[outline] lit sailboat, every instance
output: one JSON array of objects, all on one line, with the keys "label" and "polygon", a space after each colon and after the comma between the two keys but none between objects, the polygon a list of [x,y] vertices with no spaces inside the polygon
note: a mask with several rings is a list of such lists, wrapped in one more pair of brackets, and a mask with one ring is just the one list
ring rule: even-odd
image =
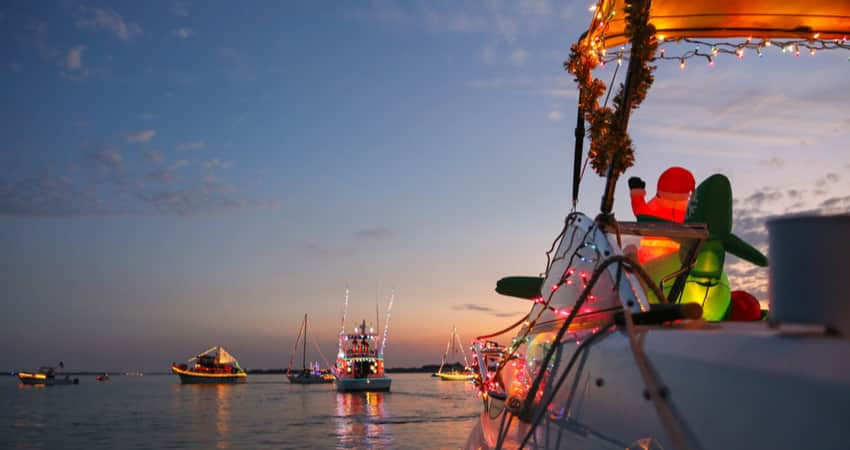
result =
[{"label": "lit sailboat", "polygon": [[[470,368],[469,363],[457,333],[455,325],[453,326],[451,334],[438,371],[433,375],[445,381],[464,381],[472,379],[473,373]],[[450,364],[451,370],[444,370],[447,358],[451,352],[453,358],[458,352],[463,356],[463,370],[457,370],[458,362],[453,362]]]},{"label": "lit sailboat", "polygon": [[307,329],[308,325],[306,313],[294,348],[297,348],[299,342],[303,337],[302,356],[302,367],[300,371],[293,371],[292,368],[293,359],[295,355],[295,349],[293,350],[287,371],[287,377],[290,383],[299,384],[311,384],[332,383],[335,378],[333,374],[322,371],[318,363],[311,363],[308,368],[306,357]]}]

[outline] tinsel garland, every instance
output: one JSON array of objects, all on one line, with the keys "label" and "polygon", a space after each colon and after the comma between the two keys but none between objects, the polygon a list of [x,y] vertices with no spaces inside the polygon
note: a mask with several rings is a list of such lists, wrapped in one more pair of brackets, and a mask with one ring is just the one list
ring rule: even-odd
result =
[{"label": "tinsel garland", "polygon": [[613,175],[617,176],[634,164],[634,147],[627,131],[627,115],[621,108],[636,109],[644,99],[654,79],[653,74],[655,66],[648,64],[653,60],[658,44],[655,38],[655,27],[649,23],[649,0],[635,0],[625,6],[626,33],[632,44],[630,67],[629,86],[629,105],[624,105],[622,101],[626,87],[622,82],[614,100],[614,107],[600,105],[599,100],[606,90],[605,82],[593,77],[592,72],[601,62],[593,42],[584,38],[572,46],[569,60],[564,65],[566,70],[574,74],[579,87],[579,104],[589,125],[589,135],[590,141],[589,156],[591,165],[595,172],[601,176],[605,176],[610,162],[614,164]]}]

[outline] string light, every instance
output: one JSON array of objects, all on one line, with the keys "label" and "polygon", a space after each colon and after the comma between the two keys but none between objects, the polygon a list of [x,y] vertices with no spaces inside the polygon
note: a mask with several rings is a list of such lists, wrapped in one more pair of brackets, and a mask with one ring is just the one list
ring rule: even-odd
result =
[{"label": "string light", "polygon": [[[686,60],[696,57],[705,59],[711,67],[719,54],[731,54],[742,60],[747,49],[754,50],[759,57],[764,57],[764,48],[776,46],[784,53],[792,53],[798,57],[804,49],[808,52],[810,56],[814,56],[818,51],[839,49],[850,50],[850,46],[845,37],[841,39],[819,39],[813,40],[797,39],[778,41],[773,41],[766,39],[757,41],[750,37],[744,42],[712,42],[686,38],[678,39],[674,41],[668,40],[667,43],[684,43],[694,45],[693,49],[685,51],[676,55],[671,55],[662,46],[653,60],[669,60],[678,61],[681,69],[685,68]],[[702,50],[706,48],[710,50]]]}]

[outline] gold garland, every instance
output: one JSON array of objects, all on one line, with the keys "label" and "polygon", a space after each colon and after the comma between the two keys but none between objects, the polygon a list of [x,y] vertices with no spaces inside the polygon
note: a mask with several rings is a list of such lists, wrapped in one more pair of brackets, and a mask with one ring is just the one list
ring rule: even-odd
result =
[{"label": "gold garland", "polygon": [[[610,162],[614,164],[613,175],[617,176],[634,164],[634,147],[627,131],[627,115],[620,109],[624,107],[622,100],[626,87],[623,83],[614,99],[614,108],[600,105],[599,100],[606,90],[605,82],[593,77],[592,71],[600,64],[601,60],[595,43],[588,39],[582,39],[572,46],[569,60],[564,63],[566,70],[574,74],[579,87],[579,105],[585,115],[585,119],[589,124],[590,147],[589,154],[591,165],[595,172],[601,176],[605,176]],[[636,0],[626,4],[626,26],[625,33],[632,43],[630,62],[629,90],[630,94],[628,108],[636,109],[644,99],[654,79],[653,72],[656,67],[648,63],[653,60],[658,44],[655,38],[655,27],[649,23],[649,0]]]}]

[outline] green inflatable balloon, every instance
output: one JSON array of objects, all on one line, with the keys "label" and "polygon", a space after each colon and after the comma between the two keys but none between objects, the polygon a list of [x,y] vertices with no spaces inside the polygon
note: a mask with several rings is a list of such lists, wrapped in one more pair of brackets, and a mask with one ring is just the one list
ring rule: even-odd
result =
[{"label": "green inflatable balloon", "polygon": [[723,269],[726,251],[761,267],[768,266],[767,258],[759,251],[732,233],[732,198],[731,185],[727,177],[717,173],[704,181],[697,187],[689,203],[685,223],[703,223],[707,225],[709,236],[698,256],[694,267],[689,274],[682,296],[682,302],[695,302],[703,305],[703,316],[706,320],[715,321],[723,320],[727,315],[731,301],[731,296],[728,279]]}]

